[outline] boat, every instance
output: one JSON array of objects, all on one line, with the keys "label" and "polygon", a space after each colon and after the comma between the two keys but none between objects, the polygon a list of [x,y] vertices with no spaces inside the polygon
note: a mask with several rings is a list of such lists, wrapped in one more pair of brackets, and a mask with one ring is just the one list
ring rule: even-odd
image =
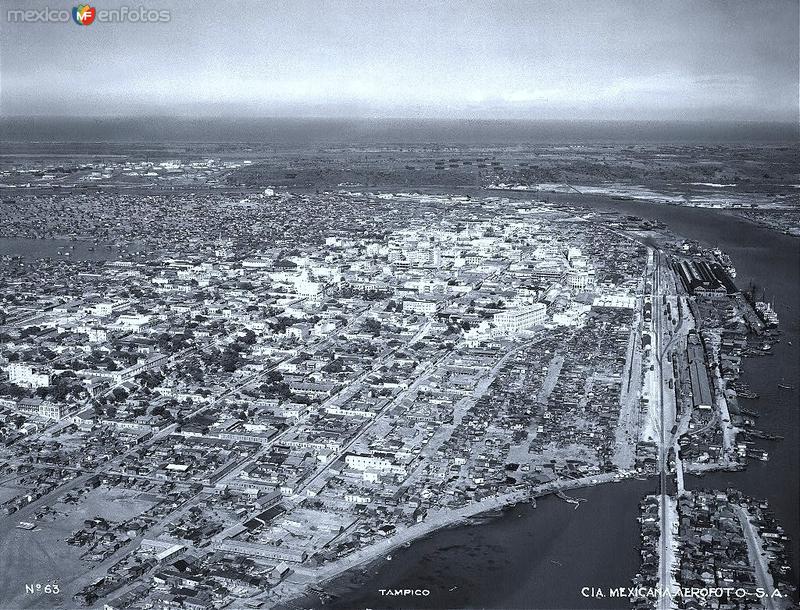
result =
[{"label": "boat", "polygon": [[778,388],[780,389],[787,390],[792,390],[794,389],[793,386],[784,384],[778,384]]},{"label": "boat", "polygon": [[761,301],[757,301],[754,306],[756,312],[762,320],[767,328],[773,328],[777,327],[779,322],[777,314],[774,310],[771,303]]}]

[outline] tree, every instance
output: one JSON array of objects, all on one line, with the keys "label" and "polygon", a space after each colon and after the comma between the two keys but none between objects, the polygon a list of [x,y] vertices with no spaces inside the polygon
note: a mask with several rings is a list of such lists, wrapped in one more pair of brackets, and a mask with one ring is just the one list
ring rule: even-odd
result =
[{"label": "tree", "polygon": [[274,383],[282,380],[283,376],[281,372],[276,370],[272,370],[267,373],[266,380],[270,383]]},{"label": "tree", "polygon": [[373,318],[368,318],[364,324],[364,329],[372,334],[377,337],[380,333],[382,327],[381,323],[377,320]]},{"label": "tree", "polygon": [[236,371],[239,365],[240,357],[238,352],[227,347],[220,357],[220,365],[223,369],[225,371],[230,373]]}]

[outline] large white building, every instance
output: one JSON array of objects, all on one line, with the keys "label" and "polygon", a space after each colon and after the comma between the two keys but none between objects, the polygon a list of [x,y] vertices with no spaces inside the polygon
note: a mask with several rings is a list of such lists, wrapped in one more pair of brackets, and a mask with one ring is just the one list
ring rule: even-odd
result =
[{"label": "large white building", "polygon": [[406,260],[413,266],[434,267],[440,267],[442,263],[441,249],[437,246],[433,247],[409,249],[404,252]]},{"label": "large white building", "polygon": [[54,403],[48,401],[44,401],[39,406],[39,415],[50,419],[59,420],[65,415],[65,409],[62,404]]},{"label": "large white building", "polygon": [[90,313],[96,316],[105,317],[111,316],[112,314],[124,309],[127,307],[127,303],[123,301],[117,301],[115,302],[99,302],[94,304],[90,309]]},{"label": "large white building", "polygon": [[586,256],[581,253],[580,249],[573,247],[569,249],[567,256],[570,267],[566,275],[566,282],[570,289],[578,291],[584,291],[590,286],[594,284],[594,270],[589,266],[589,262]]},{"label": "large white building", "polygon": [[437,303],[433,301],[407,299],[403,301],[403,311],[410,313],[417,313],[425,315],[429,315],[435,313],[437,309]]},{"label": "large white building", "polygon": [[397,474],[406,474],[406,468],[402,465],[383,457],[370,455],[348,454],[344,460],[348,468],[359,471],[368,471],[385,472]]},{"label": "large white building", "polygon": [[308,280],[307,276],[302,278],[295,283],[295,289],[298,295],[302,298],[314,302],[320,301],[324,296],[324,286],[320,283]]},{"label": "large white building", "polygon": [[45,370],[30,364],[15,362],[11,362],[4,368],[9,376],[9,381],[15,385],[32,388],[48,387],[50,384],[50,374]]},{"label": "large white building", "polygon": [[494,315],[493,321],[498,331],[502,334],[512,334],[544,323],[546,319],[546,306],[542,303],[535,303],[532,306],[502,311]]},{"label": "large white building", "polygon": [[118,317],[116,321],[111,327],[123,330],[132,330],[137,331],[150,322],[151,316],[142,314],[123,314]]},{"label": "large white building", "polygon": [[578,291],[584,291],[589,286],[593,284],[593,273],[585,269],[573,268],[568,271],[567,276],[567,283],[570,289]]}]

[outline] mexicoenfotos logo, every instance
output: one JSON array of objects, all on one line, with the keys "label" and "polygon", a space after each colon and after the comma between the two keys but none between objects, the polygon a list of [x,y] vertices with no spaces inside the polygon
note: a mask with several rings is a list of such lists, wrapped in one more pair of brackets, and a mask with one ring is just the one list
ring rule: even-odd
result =
[{"label": "mexicoenfotos logo", "polygon": [[70,21],[82,26],[88,26],[95,22],[100,23],[165,23],[171,21],[171,11],[163,9],[152,9],[141,6],[137,7],[125,6],[113,9],[98,9],[88,4],[80,4],[69,11],[61,8],[23,9],[7,9],[6,14],[6,22],[11,23],[66,23]]},{"label": "mexicoenfotos logo", "polygon": [[87,26],[94,22],[96,14],[96,9],[87,4],[83,4],[73,8],[72,15],[75,22],[80,25]]}]

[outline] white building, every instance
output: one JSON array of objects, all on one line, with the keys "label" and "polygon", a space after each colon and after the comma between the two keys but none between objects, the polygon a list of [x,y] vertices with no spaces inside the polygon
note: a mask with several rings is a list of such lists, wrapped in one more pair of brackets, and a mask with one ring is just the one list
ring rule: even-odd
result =
[{"label": "white building", "polygon": [[403,311],[409,313],[418,313],[424,315],[429,315],[435,313],[437,309],[437,303],[434,301],[428,301],[409,299],[405,299],[403,302]]},{"label": "white building", "polygon": [[139,330],[150,322],[150,316],[141,314],[124,314],[119,316],[114,325],[117,328],[125,330]]},{"label": "white building", "polygon": [[324,286],[320,283],[308,280],[308,276],[306,275],[295,282],[295,289],[299,297],[315,302],[320,301],[324,296]]},{"label": "white building", "polygon": [[5,367],[5,369],[9,376],[9,381],[15,385],[32,388],[48,387],[50,384],[50,376],[49,372],[36,366],[24,363],[12,362]]},{"label": "white building", "polygon": [[534,326],[543,324],[546,319],[546,306],[542,303],[537,303],[529,307],[513,309],[502,311],[494,315],[493,321],[498,331],[502,334],[512,334],[517,332]]},{"label": "white building", "polygon": [[108,339],[108,334],[107,330],[101,327],[87,327],[86,332],[90,343],[105,343]]},{"label": "white building", "polygon": [[354,470],[361,471],[372,471],[397,474],[406,474],[406,469],[402,464],[397,464],[386,458],[378,456],[352,454],[348,454],[345,459],[346,466]]},{"label": "white building", "polygon": [[567,283],[570,289],[578,291],[584,291],[589,286],[593,284],[593,273],[585,269],[573,268],[568,271],[567,276]]},{"label": "white building", "polygon": [[118,301],[114,302],[99,302],[94,304],[90,309],[90,313],[96,316],[103,317],[107,317],[126,308],[127,307],[127,303],[123,301]]},{"label": "white building", "polygon": [[60,420],[64,415],[65,412],[64,405],[50,402],[48,401],[44,401],[39,406],[39,415],[43,417],[56,420]]}]

